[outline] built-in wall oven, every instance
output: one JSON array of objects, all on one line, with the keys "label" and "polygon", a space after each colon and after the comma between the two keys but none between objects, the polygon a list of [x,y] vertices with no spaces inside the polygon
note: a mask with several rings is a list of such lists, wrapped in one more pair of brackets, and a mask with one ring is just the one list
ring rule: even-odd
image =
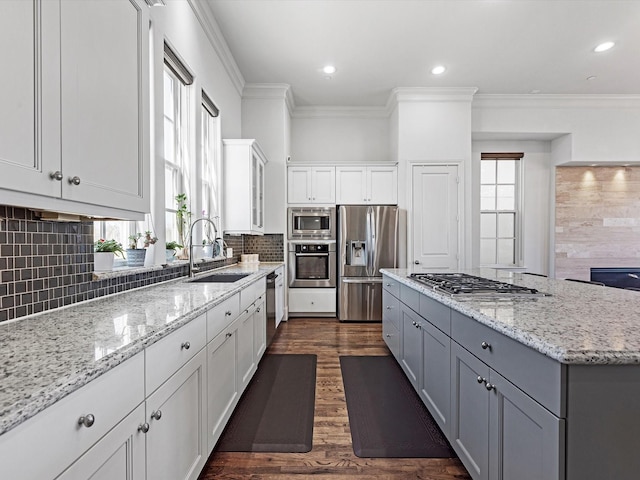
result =
[{"label": "built-in wall oven", "polygon": [[336,211],[335,207],[288,207],[288,240],[336,240]]},{"label": "built-in wall oven", "polygon": [[288,263],[289,275],[289,287],[298,288],[336,288],[336,245],[335,241],[320,242],[305,242],[289,241],[288,246],[289,259]]}]

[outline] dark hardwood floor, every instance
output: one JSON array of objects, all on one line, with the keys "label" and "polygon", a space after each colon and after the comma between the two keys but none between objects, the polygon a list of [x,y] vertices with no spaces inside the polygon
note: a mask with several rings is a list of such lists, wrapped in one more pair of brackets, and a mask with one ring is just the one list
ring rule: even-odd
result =
[{"label": "dark hardwood floor", "polygon": [[372,480],[419,479],[438,480],[471,479],[459,459],[381,459],[359,458],[353,452],[339,361],[339,355],[385,355],[390,353],[382,340],[381,323],[340,323],[334,318],[293,318],[280,325],[276,338],[266,353],[309,353],[318,355],[315,418],[312,450],[307,453],[247,453],[213,452],[199,480],[228,479],[245,479],[260,480],[289,478],[298,480],[309,479],[343,479]]}]

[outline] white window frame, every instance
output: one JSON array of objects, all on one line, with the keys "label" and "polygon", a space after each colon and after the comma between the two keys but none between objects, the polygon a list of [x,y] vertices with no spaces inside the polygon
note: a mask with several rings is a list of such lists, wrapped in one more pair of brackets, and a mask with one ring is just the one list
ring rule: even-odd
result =
[{"label": "white window frame", "polygon": [[[200,169],[198,173],[201,199],[201,209],[203,216],[210,218],[215,224],[218,230],[217,236],[222,238],[222,227],[221,223],[222,213],[222,200],[221,135],[219,111],[203,90],[200,117],[201,136],[200,141]],[[209,236],[214,241],[213,234],[210,230],[210,225],[205,225],[203,233],[203,240]]]},{"label": "white window frame", "polygon": [[[481,204],[480,209],[479,236],[481,244],[483,240],[494,240],[496,254],[492,263],[483,262],[481,246],[479,261],[481,267],[486,267],[517,268],[523,265],[522,253],[523,251],[522,227],[523,223],[522,194],[523,179],[521,174],[524,170],[523,165],[523,154],[512,154],[509,158],[508,154],[482,154],[481,162],[492,160],[496,162],[495,183],[483,183],[481,176],[479,182],[481,187],[487,185],[492,185],[496,187],[496,202],[497,204],[498,191],[497,187],[501,185],[514,185],[514,209],[500,209],[496,207],[495,209],[483,209]],[[499,183],[497,175],[498,162],[502,161],[508,161],[510,160],[515,162],[515,168],[514,183]],[[513,263],[498,263],[499,239],[513,238]],[[499,228],[498,217],[501,214],[514,214],[514,237],[501,237],[498,232]],[[482,236],[482,214],[494,214],[496,217],[496,232],[494,236]]]}]

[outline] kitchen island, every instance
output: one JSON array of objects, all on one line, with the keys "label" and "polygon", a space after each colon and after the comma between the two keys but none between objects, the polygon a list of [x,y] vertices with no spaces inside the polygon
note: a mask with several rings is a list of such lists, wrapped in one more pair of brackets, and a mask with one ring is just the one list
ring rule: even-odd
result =
[{"label": "kitchen island", "polygon": [[[233,266],[220,269],[219,273],[246,273],[246,277],[233,283],[196,283],[184,278],[133,290],[0,324],[1,387],[0,392],[0,478],[57,478],[59,465],[69,465],[75,452],[82,452],[99,440],[98,445],[115,432],[121,437],[112,445],[106,442],[106,448],[116,448],[122,437],[126,459],[135,458],[135,470],[144,464],[144,437],[152,424],[171,426],[168,411],[173,402],[189,401],[199,412],[191,424],[203,433],[194,439],[195,464],[170,462],[192,472],[193,479],[198,477],[197,465],[202,465],[231,412],[266,348],[265,276],[283,266],[277,262]],[[97,468],[93,447],[60,478],[89,478],[89,468]],[[37,462],[27,461],[34,453],[18,447],[26,441],[38,453]],[[59,444],[35,444],[51,435],[60,439]],[[130,470],[125,478],[137,478],[145,472]],[[122,425],[138,433],[118,432]],[[165,405],[163,415],[151,405]],[[159,452],[169,446],[156,443]],[[207,374],[214,380],[207,384]],[[116,427],[117,421],[130,412]],[[201,276],[217,273],[211,270]],[[147,475],[153,476],[149,465]]]},{"label": "kitchen island", "polygon": [[535,289],[549,296],[466,296],[445,295],[408,277],[412,271],[403,269],[383,269],[383,336],[393,354],[474,479],[633,479],[640,470],[640,460],[635,453],[640,447],[640,420],[636,400],[640,394],[640,338],[634,313],[640,304],[637,292],[491,269],[474,270],[467,273]]}]

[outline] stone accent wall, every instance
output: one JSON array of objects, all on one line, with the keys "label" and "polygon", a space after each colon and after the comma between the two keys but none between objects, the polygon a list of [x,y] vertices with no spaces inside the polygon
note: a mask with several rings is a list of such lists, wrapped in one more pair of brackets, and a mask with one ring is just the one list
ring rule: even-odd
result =
[{"label": "stone accent wall", "polygon": [[590,280],[590,267],[640,267],[640,167],[556,167],[555,247],[555,277]]}]

